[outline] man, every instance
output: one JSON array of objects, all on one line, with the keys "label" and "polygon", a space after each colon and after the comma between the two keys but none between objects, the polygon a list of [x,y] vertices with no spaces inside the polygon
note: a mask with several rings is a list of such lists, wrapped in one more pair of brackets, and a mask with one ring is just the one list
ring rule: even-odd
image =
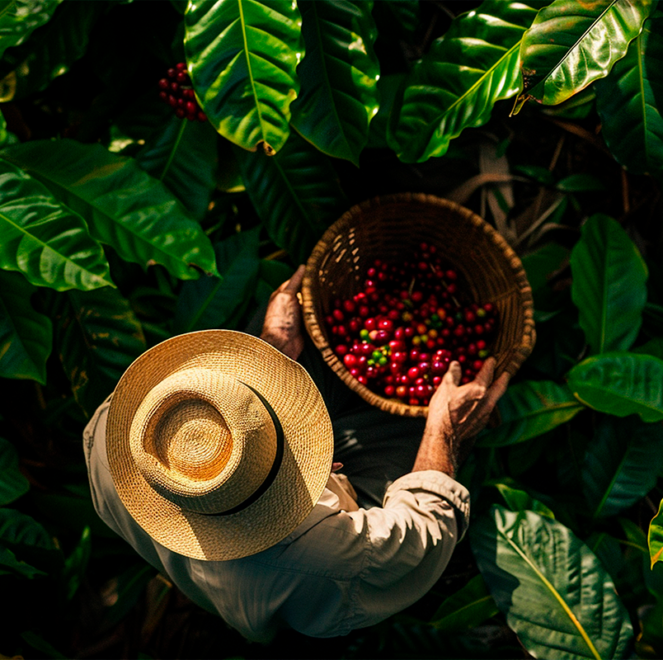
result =
[{"label": "man", "polygon": [[221,617],[250,640],[268,642],[279,628],[289,627],[312,637],[332,637],[376,623],[414,603],[438,581],[469,522],[469,493],[454,477],[509,381],[506,373],[492,383],[495,360],[488,360],[474,381],[460,387],[460,364],[453,363],[431,401],[427,420],[396,418],[369,406],[342,384],[304,334],[297,294],[305,272],[303,266],[271,296],[262,325],[262,341],[247,334],[221,330],[182,334],[149,350],[133,363],[85,429],[84,442],[94,505],[101,518],[151,564],[166,575],[193,601]]}]

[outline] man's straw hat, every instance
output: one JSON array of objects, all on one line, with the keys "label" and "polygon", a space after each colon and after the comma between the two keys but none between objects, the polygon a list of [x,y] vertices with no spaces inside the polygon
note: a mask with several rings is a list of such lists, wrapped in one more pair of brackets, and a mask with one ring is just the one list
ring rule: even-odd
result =
[{"label": "man's straw hat", "polygon": [[181,335],[164,341],[139,357],[125,372],[114,391],[107,421],[107,452],[112,477],[119,496],[133,518],[158,543],[181,554],[202,560],[230,560],[254,554],[273,546],[293,531],[311,512],[329,479],[333,450],[333,434],[330,418],[318,389],[304,368],[265,342],[247,334],[225,330],[208,330]]}]

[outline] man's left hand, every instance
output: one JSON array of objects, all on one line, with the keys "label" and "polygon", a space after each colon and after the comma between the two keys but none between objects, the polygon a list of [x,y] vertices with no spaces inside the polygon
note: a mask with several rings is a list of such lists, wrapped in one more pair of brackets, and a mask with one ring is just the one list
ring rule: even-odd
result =
[{"label": "man's left hand", "polygon": [[268,305],[261,334],[261,338],[269,343],[287,356],[294,360],[298,358],[304,347],[304,338],[302,332],[302,317],[301,308],[297,296],[303,280],[305,269],[301,264],[293,276],[272,293]]}]

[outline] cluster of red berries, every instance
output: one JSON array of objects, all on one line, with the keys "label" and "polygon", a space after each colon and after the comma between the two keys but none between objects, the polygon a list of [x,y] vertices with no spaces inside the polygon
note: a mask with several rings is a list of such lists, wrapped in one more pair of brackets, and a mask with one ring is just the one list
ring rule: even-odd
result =
[{"label": "cluster of red berries", "polygon": [[496,310],[492,303],[478,304],[470,301],[463,287],[459,288],[458,272],[441,261],[434,246],[422,242],[413,260],[391,265],[377,258],[367,270],[363,291],[346,300],[337,299],[325,321],[331,334],[332,346],[352,376],[381,396],[397,399],[410,405],[427,406],[452,360],[459,361],[462,369],[462,383],[470,382],[482,367],[485,359],[490,355],[489,347],[495,335],[497,323]]},{"label": "cluster of red berries", "polygon": [[160,90],[159,95],[161,99],[175,109],[176,116],[180,118],[186,117],[188,120],[205,122],[207,118],[197,102],[190,78],[187,71],[186,64],[182,62],[176,65],[176,67],[168,69],[167,73],[167,77],[160,79],[158,85]]}]

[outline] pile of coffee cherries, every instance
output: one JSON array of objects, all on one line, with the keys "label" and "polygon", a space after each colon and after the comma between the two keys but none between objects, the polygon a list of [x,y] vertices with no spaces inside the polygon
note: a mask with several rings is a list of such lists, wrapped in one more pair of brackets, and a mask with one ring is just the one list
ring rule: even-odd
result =
[{"label": "pile of coffee cherries", "polygon": [[207,118],[197,102],[190,78],[186,67],[186,63],[180,62],[173,68],[168,69],[167,73],[167,77],[160,79],[158,83],[160,98],[174,108],[176,116],[180,118],[186,118],[191,121],[197,120],[203,122],[207,121]]},{"label": "pile of coffee cherries", "polygon": [[461,383],[469,383],[482,367],[496,335],[497,325],[497,311],[491,302],[480,304],[470,300],[468,288],[461,282],[457,271],[439,257],[435,246],[422,242],[412,260],[392,265],[377,258],[367,270],[363,290],[348,300],[337,299],[325,320],[334,351],[353,377],[377,394],[415,406],[427,406],[452,361],[459,361],[462,369]]}]

